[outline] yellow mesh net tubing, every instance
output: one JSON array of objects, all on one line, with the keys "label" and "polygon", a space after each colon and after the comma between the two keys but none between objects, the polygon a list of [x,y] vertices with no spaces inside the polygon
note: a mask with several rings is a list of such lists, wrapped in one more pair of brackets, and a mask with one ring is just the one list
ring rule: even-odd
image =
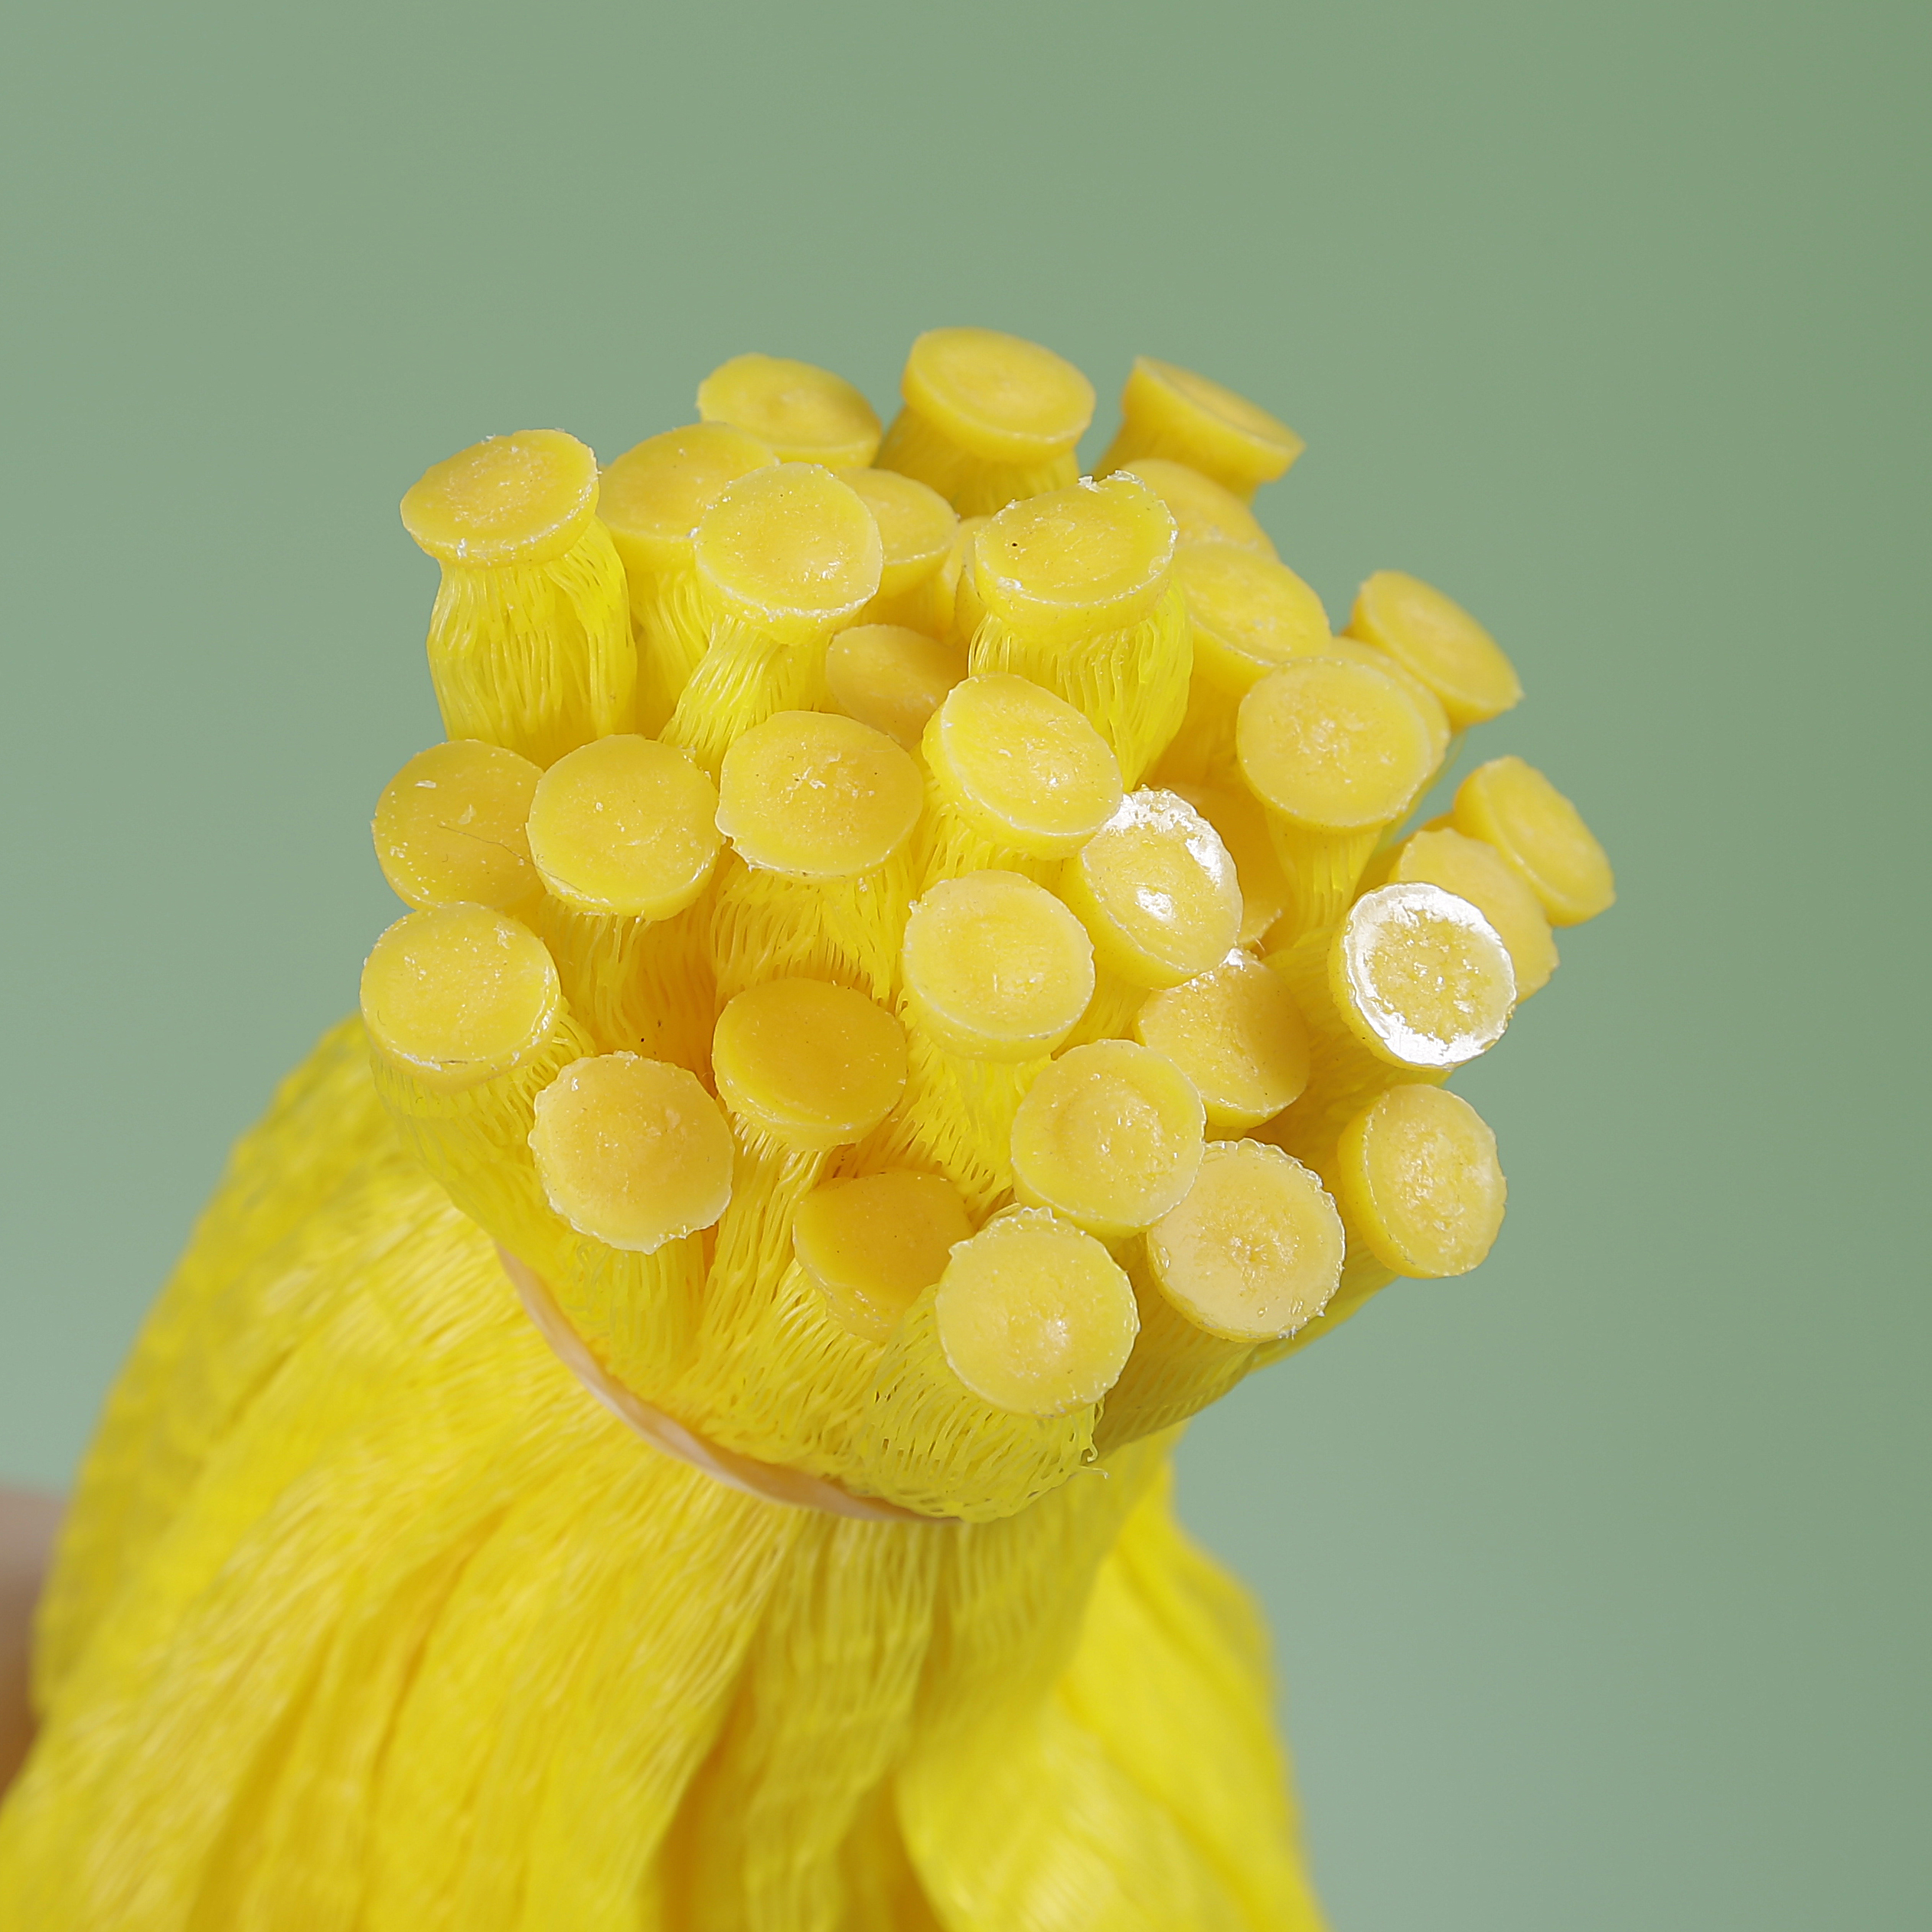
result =
[{"label": "yellow mesh net tubing", "polygon": [[1243,506],[1301,447],[1276,418],[1204,377],[1142,358],[1100,478],[1078,474],[1093,391],[1070,364],[997,331],[961,328],[919,338],[892,425],[829,371],[763,354],[733,357],[699,387],[699,422],[649,436],[607,467],[558,431],[494,437],[432,468],[403,501],[410,534],[444,566],[429,657],[451,739],[410,760],[377,804],[377,857],[408,908],[369,953],[358,1015],[328,1034],[241,1144],[108,1403],[40,1614],[34,1751],[0,1813],[0,1924],[47,1932],[1316,1932],[1257,1614],[1173,1522],[1169,1457],[1189,1417],[1334,1327],[1392,1280],[1460,1275],[1489,1252],[1506,1195],[1493,1135],[1447,1084],[1556,967],[1554,936],[1611,902],[1610,866],[1573,804],[1518,758],[1477,765],[1438,822],[1411,822],[1454,741],[1521,695],[1494,639],[1441,591],[1395,571],[1370,578],[1340,635]]}]

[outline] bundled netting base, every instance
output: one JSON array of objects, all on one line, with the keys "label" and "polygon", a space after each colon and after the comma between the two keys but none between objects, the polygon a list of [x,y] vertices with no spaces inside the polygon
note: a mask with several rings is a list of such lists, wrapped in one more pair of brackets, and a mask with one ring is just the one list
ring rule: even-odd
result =
[{"label": "bundled netting base", "polygon": [[1252,1610],[1173,1524],[1167,1459],[1186,1418],[1403,1277],[1460,1274],[1489,1252],[1504,1205],[1493,1137],[1444,1081],[1490,1046],[1556,964],[1552,932],[1610,903],[1610,870],[1573,807],[1519,759],[1477,765],[1428,824],[1416,804],[1519,686],[1487,633],[1438,591],[1394,572],[1370,579],[1340,635],[1247,507],[1301,447],[1274,418],[1205,378],[1143,360],[1095,477],[1078,473],[1092,390],[1057,356],[990,331],[942,329],[915,344],[889,432],[851,387],[808,365],[747,355],[706,379],[697,423],[651,437],[606,466],[560,432],[494,437],[431,469],[403,501],[410,533],[443,566],[429,655],[450,739],[410,761],[377,806],[377,854],[409,911],[370,952],[359,1016],[327,1037],[243,1145],[116,1389],[88,1464],[41,1619],[36,1749],[0,1816],[0,1923],[44,1928],[834,1932],[1314,1927]]}]

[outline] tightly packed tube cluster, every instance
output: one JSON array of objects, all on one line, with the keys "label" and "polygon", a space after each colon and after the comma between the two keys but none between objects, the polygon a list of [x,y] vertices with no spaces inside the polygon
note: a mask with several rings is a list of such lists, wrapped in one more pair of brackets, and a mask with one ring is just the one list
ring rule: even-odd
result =
[{"label": "tightly packed tube cluster", "polygon": [[239,1150],[108,1405],[43,1607],[34,1669],[41,1737],[0,1814],[0,1922],[54,1932],[251,1926],[388,1932],[1320,1932],[1272,1725],[1265,1641],[1245,1594],[1180,1534],[1167,1474],[1176,1428],[1248,1375],[1327,1331],[1392,1278],[1460,1274],[1488,1252],[1504,1206],[1494,1139],[1444,1081],[1490,1046],[1557,963],[1553,933],[1610,903],[1609,867],[1572,808],[1518,759],[1478,765],[1432,823],[1412,821],[1466,733],[1516,701],[1509,664],[1474,619],[1412,577],[1372,577],[1340,634],[1248,507],[1301,444],[1246,400],[1183,369],[1140,361],[1096,475],[1079,474],[1093,390],[1050,352],[983,329],[943,329],[915,344],[889,426],[848,383],[798,361],[741,355],[703,383],[698,416],[609,462],[555,431],[491,438],[431,470],[404,499],[408,529],[442,567],[429,657],[449,736],[397,774],[374,815],[382,869],[410,909],[369,955],[360,1016],[327,1036]]},{"label": "tightly packed tube cluster", "polygon": [[407,527],[443,566],[431,663],[452,737],[399,773],[377,814],[383,865],[412,911],[371,954],[362,997],[383,1096],[452,1199],[531,1272],[614,1381],[711,1443],[919,1513],[980,1522],[1012,1515],[1102,1454],[1178,1421],[1347,1314],[1393,1277],[1460,1274],[1488,1252],[1505,1192],[1489,1131],[1442,1082],[1492,1045],[1555,964],[1552,932],[1610,903],[1609,868],[1573,808],[1529,766],[1500,758],[1465,778],[1445,821],[1399,831],[1465,732],[1517,701],[1516,674],[1488,634],[1440,592],[1395,572],[1370,578],[1339,637],[1314,592],[1275,556],[1247,501],[1299,453],[1299,439],[1245,398],[1170,364],[1137,363],[1101,475],[1080,477],[1073,451],[1095,402],[1085,377],[1045,349],[983,329],[938,329],[915,344],[891,427],[832,374],[767,356],[736,357],[700,387],[702,423],[650,438],[609,465],[556,432],[494,438],[432,469],[404,500]]}]

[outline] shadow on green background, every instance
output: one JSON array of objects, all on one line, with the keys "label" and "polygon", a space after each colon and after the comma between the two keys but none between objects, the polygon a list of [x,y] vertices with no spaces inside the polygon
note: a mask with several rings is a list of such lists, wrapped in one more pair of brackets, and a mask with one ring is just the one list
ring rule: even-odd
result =
[{"label": "shadow on green background", "polygon": [[1903,1926],[1921,1908],[1925,1771],[1925,1266],[1904,1209],[1924,1196],[1922,1031],[1927,404],[1924,11],[1882,6],[1460,5],[425,8],[47,10],[6,30],[5,617],[5,1271],[0,1291],[0,1474],[58,1482],[227,1144],[315,1033],[352,1003],[361,955],[393,911],[368,850],[367,814],[388,773],[437,731],[420,646],[435,573],[400,530],[395,501],[426,463],[491,430],[558,424],[610,455],[689,414],[700,376],[753,347],[837,366],[888,410],[905,344],[935,323],[980,321],[1047,341],[1113,393],[1137,350],[1201,367],[1278,410],[1311,446],[1261,514],[1339,622],[1362,576],[1392,564],[1441,583],[1512,651],[1530,696],[1480,749],[1520,750],[1576,797],[1619,862],[1620,905],[1567,940],[1557,982],[1463,1086],[1496,1126],[1513,1185],[1509,1229],[1478,1276],[1393,1290],[1356,1323],[1204,1418],[1183,1457],[1189,1518],[1266,1596],[1277,1629],[1317,1870],[1339,1932]]}]

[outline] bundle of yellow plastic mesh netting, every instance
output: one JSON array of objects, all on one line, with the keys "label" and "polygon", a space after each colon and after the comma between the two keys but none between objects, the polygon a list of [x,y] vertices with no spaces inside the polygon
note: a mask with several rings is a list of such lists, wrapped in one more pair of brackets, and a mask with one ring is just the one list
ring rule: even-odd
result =
[{"label": "bundle of yellow plastic mesh netting", "polygon": [[37,1666],[43,1735],[0,1820],[0,1921],[65,1928],[689,1928],[689,1932],[1312,1927],[1252,1612],[1170,1521],[1166,1461],[1187,1417],[1346,1316],[1392,1277],[1457,1274],[1488,1252],[1504,1206],[1493,1136],[1444,1081],[1491,1045],[1556,963],[1551,932],[1611,902],[1609,867],[1572,808],[1532,768],[1506,756],[1472,770],[1444,820],[1405,827],[1461,737],[1519,696],[1509,662],[1474,620],[1411,577],[1372,577],[1340,636],[1246,507],[1301,446],[1281,423],[1213,383],[1142,361],[1096,478],[1077,470],[1093,391],[1057,356],[990,331],[941,329],[915,344],[889,430],[849,384],[800,363],[739,357],[700,388],[700,423],[650,438],[608,465],[559,432],[491,438],[431,470],[404,498],[405,524],[443,568],[428,645],[449,739],[410,761],[377,807],[378,855],[410,911],[369,955],[359,1018],[329,1035],[243,1145],[111,1402],[45,1602]]}]

